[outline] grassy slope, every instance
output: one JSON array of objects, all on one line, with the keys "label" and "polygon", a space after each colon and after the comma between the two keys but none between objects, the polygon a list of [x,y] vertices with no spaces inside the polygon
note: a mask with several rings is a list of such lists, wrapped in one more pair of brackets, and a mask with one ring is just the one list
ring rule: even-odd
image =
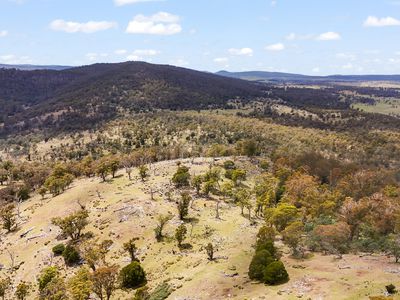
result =
[{"label": "grassy slope", "polygon": [[[55,239],[59,232],[57,228],[50,224],[50,218],[57,216],[64,216],[79,208],[75,200],[80,199],[90,211],[91,224],[87,229],[102,239],[110,239],[114,241],[108,260],[115,262],[122,266],[128,263],[129,259],[125,253],[121,252],[122,244],[133,236],[141,237],[139,242],[140,258],[148,275],[150,287],[154,287],[165,280],[176,288],[170,299],[295,299],[300,295],[312,299],[362,299],[371,294],[382,294],[385,285],[392,282],[396,284],[399,278],[399,268],[384,256],[366,256],[346,255],[343,260],[336,260],[331,256],[316,255],[311,259],[304,261],[295,260],[289,257],[286,248],[282,248],[285,254],[283,259],[291,278],[288,283],[280,286],[270,287],[250,282],[247,276],[247,269],[252,256],[257,226],[249,226],[249,221],[240,215],[240,208],[221,205],[221,220],[215,220],[215,205],[213,201],[199,198],[195,201],[194,209],[190,211],[190,217],[196,221],[192,234],[186,241],[194,247],[190,250],[180,252],[171,238],[162,243],[155,243],[153,229],[156,224],[155,218],[158,214],[170,212],[176,215],[175,203],[166,201],[163,195],[168,189],[170,179],[176,168],[176,161],[170,161],[153,164],[149,181],[144,184],[139,181],[136,171],[131,183],[121,171],[119,177],[106,183],[100,183],[98,178],[77,180],[66,193],[54,198],[48,198],[43,201],[37,195],[21,205],[21,216],[27,221],[22,224],[18,232],[5,236],[0,246],[0,262],[8,268],[10,260],[6,248],[17,255],[16,263],[25,262],[13,276],[15,281],[24,280],[35,282],[37,273],[42,267],[50,262],[51,248],[58,243]],[[191,172],[196,174],[206,171],[210,161],[197,158],[192,166],[189,160],[184,163],[191,167]],[[211,241],[217,246],[217,262],[208,262],[202,247]],[[168,225],[165,232],[171,237],[180,221],[175,217]],[[132,295],[120,291],[113,299],[131,299]],[[155,201],[151,201],[148,191],[150,186],[157,191]],[[215,230],[209,238],[204,236],[205,226],[209,226]],[[18,236],[31,227],[35,229],[24,238]],[[55,258],[53,262],[65,269],[60,258]],[[44,235],[30,241],[26,239],[38,235]],[[75,269],[69,268],[66,273],[73,273]],[[248,161],[242,161],[246,166],[250,168]],[[100,192],[102,200],[98,198],[96,191]],[[257,174],[257,170],[252,169],[251,174]],[[233,274],[238,273],[235,277],[224,276]],[[251,177],[246,184],[252,185]],[[193,226],[187,224],[189,232]],[[126,210],[116,211],[127,206]],[[298,268],[299,264],[306,269]]]},{"label": "grassy slope", "polygon": [[353,105],[354,108],[359,109],[363,111],[373,113],[377,113],[389,115],[400,115],[400,101],[398,100],[390,100],[386,101],[382,100],[378,100],[376,104],[377,105],[369,105],[361,103],[357,103]]}]

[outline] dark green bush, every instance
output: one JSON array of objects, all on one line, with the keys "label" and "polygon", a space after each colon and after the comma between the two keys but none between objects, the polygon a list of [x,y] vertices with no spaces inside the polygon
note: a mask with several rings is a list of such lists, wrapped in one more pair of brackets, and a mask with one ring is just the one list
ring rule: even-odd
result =
[{"label": "dark green bush", "polygon": [[232,160],[228,160],[226,161],[225,161],[223,165],[224,169],[229,170],[234,170],[235,168],[235,164]]},{"label": "dark green bush", "polygon": [[261,251],[256,252],[250,264],[248,274],[250,279],[262,281],[264,277],[264,271],[266,267],[270,264],[276,260],[271,256],[271,255],[269,251],[265,250],[261,250]]},{"label": "dark green bush", "polygon": [[66,265],[70,266],[78,263],[80,260],[81,259],[79,253],[73,246],[69,245],[67,245],[64,250],[62,254],[63,257],[66,264]]},{"label": "dark green bush", "polygon": [[397,293],[397,291],[395,285],[391,284],[390,284],[386,286],[385,285],[386,291],[387,289],[388,294],[392,295]]},{"label": "dark green bush", "polygon": [[135,261],[128,265],[123,268],[120,272],[120,274],[121,286],[126,289],[135,289],[142,286],[146,283],[146,276],[144,271],[139,262]]},{"label": "dark green bush", "polygon": [[59,244],[57,245],[52,248],[52,252],[53,252],[55,256],[59,256],[62,255],[65,249],[65,245],[63,244]]},{"label": "dark green bush", "polygon": [[273,241],[269,240],[263,240],[259,239],[256,244],[256,252],[262,251],[263,250],[267,250],[273,258],[277,258],[277,252],[275,247]]},{"label": "dark green bush", "polygon": [[188,168],[185,166],[179,166],[177,171],[174,175],[172,179],[172,181],[178,189],[179,188],[189,186],[190,177],[189,168]]},{"label": "dark green bush", "polygon": [[263,280],[266,284],[271,285],[280,284],[288,281],[289,277],[289,276],[284,266],[284,264],[280,261],[275,261],[271,263],[264,269],[264,275]]},{"label": "dark green bush", "polygon": [[38,283],[39,291],[43,291],[50,282],[59,275],[59,271],[58,271],[57,267],[47,267],[42,270],[38,278]]},{"label": "dark green bush", "polygon": [[228,170],[225,171],[225,177],[228,179],[232,179],[233,170],[228,169]]}]

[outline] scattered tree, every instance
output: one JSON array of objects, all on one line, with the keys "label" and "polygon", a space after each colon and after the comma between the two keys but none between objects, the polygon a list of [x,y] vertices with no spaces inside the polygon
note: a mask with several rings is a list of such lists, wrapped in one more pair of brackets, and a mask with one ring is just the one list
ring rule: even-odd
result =
[{"label": "scattered tree", "polygon": [[118,276],[118,268],[115,266],[104,266],[106,267],[101,267],[97,269],[91,274],[92,290],[101,300],[110,300],[113,293],[116,289],[116,285]]},{"label": "scattered tree", "polygon": [[187,216],[189,211],[189,206],[191,201],[191,197],[189,193],[185,192],[181,194],[181,198],[178,202],[177,207],[180,220],[184,220]]},{"label": "scattered tree", "polygon": [[135,242],[140,239],[138,238],[132,238],[127,242],[123,244],[123,248],[129,255],[131,259],[131,262],[138,261],[139,261],[136,256],[137,250],[137,248]]},{"label": "scattered tree", "polygon": [[2,221],[3,225],[3,228],[9,232],[15,230],[17,222],[16,218],[15,209],[15,205],[13,204],[8,204],[10,205],[6,205],[1,208],[0,209],[0,217]]},{"label": "scattered tree", "polygon": [[301,245],[302,237],[304,233],[304,224],[300,221],[296,221],[287,226],[283,232],[282,233],[283,240],[292,250],[294,256],[298,256],[302,251],[301,250]]},{"label": "scattered tree", "polygon": [[176,241],[177,239],[178,247],[180,248],[182,247],[182,243],[185,238],[187,233],[187,229],[185,225],[183,224],[181,224],[176,230],[175,235]]},{"label": "scattered tree", "polygon": [[19,300],[24,300],[28,298],[26,297],[30,294],[31,286],[31,285],[27,283],[22,281],[17,286],[15,292],[15,297]]},{"label": "scattered tree", "polygon": [[10,278],[1,278],[0,281],[0,296],[2,300],[6,299],[5,298],[6,292],[9,288],[11,283]]},{"label": "scattered tree", "polygon": [[139,168],[139,174],[142,181],[144,182],[145,180],[148,176],[148,167],[145,165],[140,165]]},{"label": "scattered tree", "polygon": [[179,166],[176,172],[173,176],[172,181],[178,189],[179,188],[189,186],[190,175],[189,172],[189,168],[185,166]]},{"label": "scattered tree", "polygon": [[160,241],[163,239],[163,230],[165,226],[173,217],[171,214],[166,214],[168,215],[159,215],[157,218],[158,223],[155,229],[154,228],[156,240],[159,242]]},{"label": "scattered tree", "polygon": [[73,300],[89,300],[92,289],[91,275],[88,269],[84,267],[81,267],[75,274],[75,275],[70,278],[68,282],[68,290],[71,295]]},{"label": "scattered tree", "polygon": [[90,268],[94,271],[95,271],[98,266],[105,265],[106,263],[105,259],[106,255],[109,251],[109,249],[113,242],[110,240],[106,240],[99,243],[96,241],[85,241],[81,246],[81,252],[84,259]]},{"label": "scattered tree", "polygon": [[208,243],[206,247],[205,248],[209,260],[212,261],[214,260],[214,248],[212,243]]},{"label": "scattered tree", "polygon": [[203,177],[200,175],[195,175],[197,176],[193,176],[191,182],[192,187],[196,190],[196,194],[199,195],[203,181]]},{"label": "scattered tree", "polygon": [[146,276],[144,271],[139,262],[135,261],[133,261],[128,265],[121,269],[120,273],[119,277],[120,275],[121,286],[126,289],[135,289],[142,286],[146,283]]},{"label": "scattered tree", "polygon": [[243,181],[246,180],[246,174],[247,174],[246,170],[240,169],[236,169],[234,170],[233,170],[231,178],[233,182],[236,187]]},{"label": "scattered tree", "polygon": [[61,229],[63,234],[69,237],[74,241],[79,240],[81,236],[83,230],[89,223],[88,219],[89,215],[87,210],[80,210],[64,218],[52,218],[52,224],[57,226]]}]

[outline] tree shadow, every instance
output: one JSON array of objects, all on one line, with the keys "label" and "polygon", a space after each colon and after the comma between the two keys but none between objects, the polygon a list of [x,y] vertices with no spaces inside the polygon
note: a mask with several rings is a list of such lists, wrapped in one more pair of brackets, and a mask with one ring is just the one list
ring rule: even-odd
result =
[{"label": "tree shadow", "polygon": [[193,249],[193,246],[189,243],[184,243],[180,245],[179,249],[182,250],[189,250]]}]

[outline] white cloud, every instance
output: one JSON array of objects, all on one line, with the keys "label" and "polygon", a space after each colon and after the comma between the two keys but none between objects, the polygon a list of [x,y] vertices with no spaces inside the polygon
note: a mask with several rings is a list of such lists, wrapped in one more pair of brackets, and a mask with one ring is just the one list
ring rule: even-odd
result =
[{"label": "white cloud", "polygon": [[160,52],[161,51],[150,49],[138,49],[133,52],[134,55],[149,56],[154,56],[159,54]]},{"label": "white cloud", "polygon": [[147,60],[146,58],[157,55],[161,52],[160,51],[151,49],[139,49],[134,51],[133,51],[126,59],[130,61],[143,61]]},{"label": "white cloud", "polygon": [[275,43],[277,44],[272,44],[265,47],[266,50],[269,51],[281,51],[285,49],[285,45],[281,43]]},{"label": "white cloud", "polygon": [[389,61],[391,64],[400,64],[400,58],[390,58]]},{"label": "white cloud", "polygon": [[108,30],[109,29],[114,28],[118,25],[114,22],[102,21],[96,22],[98,21],[91,21],[84,23],[82,23],[66,21],[59,19],[60,20],[55,20],[51,22],[50,27],[52,30],[59,31],[63,31],[69,33],[76,33],[80,32],[85,33],[92,33],[100,31]]},{"label": "white cloud", "polygon": [[336,40],[340,40],[342,36],[338,33],[334,32],[324,32],[326,33],[318,34],[306,34],[300,35],[302,34],[291,33],[285,37],[286,39],[287,40],[292,41],[311,40],[325,41]]},{"label": "white cloud", "polygon": [[0,63],[9,64],[30,64],[32,63],[32,59],[30,57],[26,56],[17,56],[13,54],[9,54],[5,55],[1,55],[0,58]]},{"label": "white cloud", "polygon": [[103,59],[109,56],[107,53],[87,53],[86,56],[87,59],[92,62],[99,61],[101,59]]},{"label": "white cloud", "polygon": [[215,58],[214,61],[216,63],[223,64],[228,62],[229,60],[228,58],[224,57],[218,57],[220,58]]},{"label": "white cloud", "polygon": [[320,72],[320,68],[318,67],[316,67],[312,69],[312,72],[317,73],[319,73]]},{"label": "white cloud", "polygon": [[184,59],[180,58],[172,60],[169,61],[170,64],[175,66],[184,67],[189,65],[189,62]]},{"label": "white cloud", "polygon": [[272,8],[273,7],[276,7],[277,3],[277,0],[272,0],[271,3]]},{"label": "white cloud", "polygon": [[164,1],[162,0],[114,0],[114,2],[117,6],[121,6],[131,4],[141,3],[146,2],[155,2]]},{"label": "white cloud", "polygon": [[125,49],[118,49],[114,51],[114,54],[119,55],[123,55],[127,54],[128,51]]},{"label": "white cloud", "polygon": [[365,21],[363,25],[365,26],[363,27],[377,27],[396,26],[400,26],[400,20],[397,19],[392,17],[388,17],[380,18],[373,16],[369,16]]},{"label": "white cloud", "polygon": [[342,66],[342,69],[349,70],[353,69],[354,68],[353,64],[349,63],[347,64]]},{"label": "white cloud", "polygon": [[336,58],[348,60],[353,61],[357,59],[357,56],[355,54],[347,53],[337,53],[336,56]]},{"label": "white cloud", "polygon": [[9,0],[7,1],[12,2],[20,5],[21,4],[22,4],[26,1],[24,0]]},{"label": "white cloud", "polygon": [[138,15],[131,21],[129,23],[126,30],[127,33],[140,34],[168,35],[171,35],[179,33],[183,30],[179,22],[181,17],[165,12],[159,12],[151,16]]},{"label": "white cloud", "polygon": [[339,40],[341,39],[341,35],[339,33],[333,32],[325,32],[327,33],[323,33],[317,36],[316,39],[322,41],[328,41]]},{"label": "white cloud", "polygon": [[0,30],[0,37],[6,37],[8,35],[8,31],[6,30]]},{"label": "white cloud", "polygon": [[235,48],[231,48],[227,51],[232,55],[241,56],[252,56],[253,54],[253,50],[250,48],[241,48],[239,49]]},{"label": "white cloud", "polygon": [[290,41],[299,40],[310,40],[315,38],[315,35],[311,34],[301,35],[294,33],[290,33],[290,34],[286,36],[286,39]]}]

